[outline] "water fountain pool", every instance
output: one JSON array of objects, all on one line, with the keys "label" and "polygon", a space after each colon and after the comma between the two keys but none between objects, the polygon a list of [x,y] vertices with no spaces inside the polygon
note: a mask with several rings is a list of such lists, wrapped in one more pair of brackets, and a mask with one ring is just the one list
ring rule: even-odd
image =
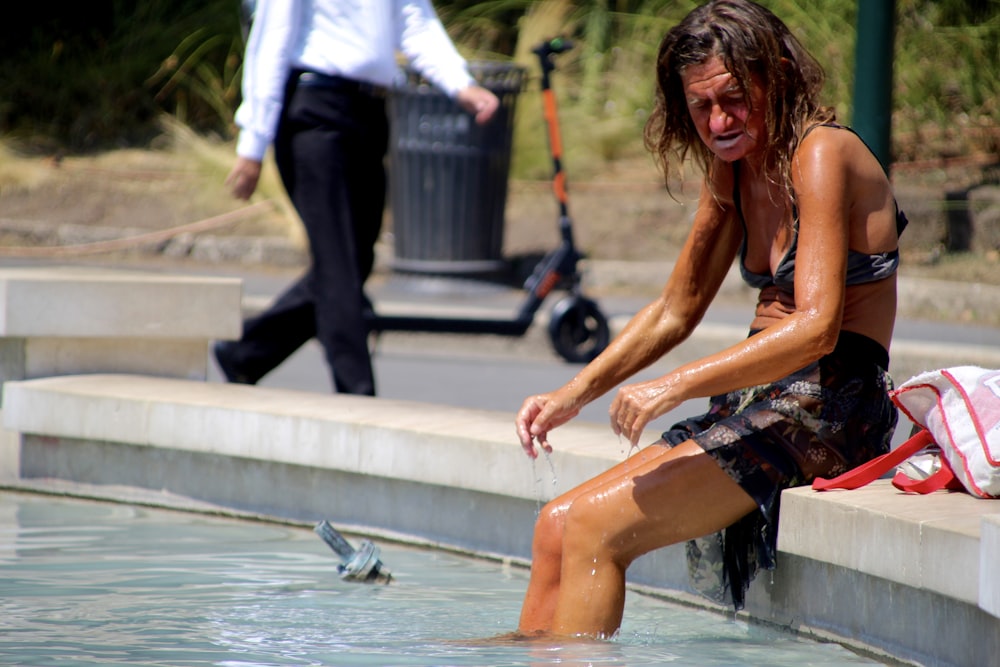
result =
[{"label": "water fountain pool", "polygon": [[601,642],[478,642],[514,629],[528,575],[525,569],[437,550],[381,542],[382,559],[392,570],[393,582],[387,586],[342,582],[336,570],[338,559],[308,526],[262,523],[128,505],[31,494],[0,492],[0,665],[149,665],[242,667],[252,665],[422,666],[441,665],[681,665],[702,667],[748,665],[833,667],[881,664],[834,644],[819,643],[630,592],[621,633],[614,640]]}]

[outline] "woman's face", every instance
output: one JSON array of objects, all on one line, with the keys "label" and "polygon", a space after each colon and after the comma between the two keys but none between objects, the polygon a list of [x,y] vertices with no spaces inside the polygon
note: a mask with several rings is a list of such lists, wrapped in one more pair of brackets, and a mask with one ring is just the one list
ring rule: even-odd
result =
[{"label": "woman's face", "polygon": [[743,89],[735,77],[728,71],[721,58],[714,56],[699,64],[688,66],[681,75],[687,106],[698,134],[707,147],[720,159],[731,162],[742,159],[763,147],[765,132],[763,108],[765,103],[765,95],[761,86],[755,82],[748,94],[754,111],[748,107]]}]

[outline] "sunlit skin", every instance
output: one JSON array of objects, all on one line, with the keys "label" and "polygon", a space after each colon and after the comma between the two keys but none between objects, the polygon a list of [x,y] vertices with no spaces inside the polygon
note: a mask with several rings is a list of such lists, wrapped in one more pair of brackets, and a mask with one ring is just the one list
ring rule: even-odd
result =
[{"label": "sunlit skin", "polygon": [[731,162],[751,156],[758,149],[764,130],[761,113],[750,114],[750,105],[760,110],[764,103],[763,90],[755,84],[750,92],[750,101],[746,99],[743,88],[719,58],[712,58],[704,63],[691,66],[682,74],[688,111],[701,139],[720,160]]},{"label": "sunlit skin", "polygon": [[[794,299],[764,293],[750,328],[765,329],[760,334],[652,380],[621,386],[609,409],[612,431],[637,446],[649,423],[691,398],[707,397],[782,378],[831,352],[842,329],[861,333],[889,348],[895,309],[895,278],[845,288],[847,248],[868,253],[892,250],[897,244],[892,191],[880,165],[854,133],[820,126],[803,139],[794,155],[792,180],[800,215]],[[791,211],[783,195],[761,171],[764,90],[754,81],[747,96],[719,58],[711,58],[682,72],[686,101],[700,137],[716,156],[709,182],[703,184],[692,229],[660,297],[638,312],[608,348],[561,389],[527,398],[516,416],[516,432],[527,456],[535,458],[539,447],[551,451],[548,432],[576,416],[581,407],[624,382],[687,338],[704,315],[738,253],[744,231],[730,202],[717,200],[712,194],[734,191],[733,162],[741,162],[741,202],[748,229],[746,264],[754,272],[773,271],[788,249]],[[655,549],[720,530],[754,510],[756,504],[693,440],[676,447],[651,446],[546,505],[539,517],[534,535],[532,570],[519,624],[519,633],[611,637],[621,624],[626,569],[635,558]]]}]

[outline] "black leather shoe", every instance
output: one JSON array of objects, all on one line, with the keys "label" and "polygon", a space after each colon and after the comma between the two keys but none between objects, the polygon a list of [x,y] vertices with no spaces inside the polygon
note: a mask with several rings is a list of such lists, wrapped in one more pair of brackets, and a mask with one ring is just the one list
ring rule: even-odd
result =
[{"label": "black leather shoe", "polygon": [[255,381],[238,370],[233,359],[235,343],[228,341],[216,341],[213,345],[213,353],[217,364],[228,382],[242,384],[255,384]]}]

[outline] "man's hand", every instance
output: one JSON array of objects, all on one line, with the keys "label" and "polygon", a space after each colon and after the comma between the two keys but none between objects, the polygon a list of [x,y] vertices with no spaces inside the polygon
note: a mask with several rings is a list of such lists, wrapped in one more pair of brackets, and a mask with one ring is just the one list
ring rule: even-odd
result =
[{"label": "man's hand", "polygon": [[471,85],[459,91],[455,100],[468,112],[473,114],[477,123],[481,125],[486,123],[493,117],[499,106],[499,100],[496,95],[487,89],[477,85]]},{"label": "man's hand", "polygon": [[224,181],[234,197],[243,200],[248,200],[255,190],[259,181],[261,170],[261,162],[253,159],[238,157],[232,169]]}]

